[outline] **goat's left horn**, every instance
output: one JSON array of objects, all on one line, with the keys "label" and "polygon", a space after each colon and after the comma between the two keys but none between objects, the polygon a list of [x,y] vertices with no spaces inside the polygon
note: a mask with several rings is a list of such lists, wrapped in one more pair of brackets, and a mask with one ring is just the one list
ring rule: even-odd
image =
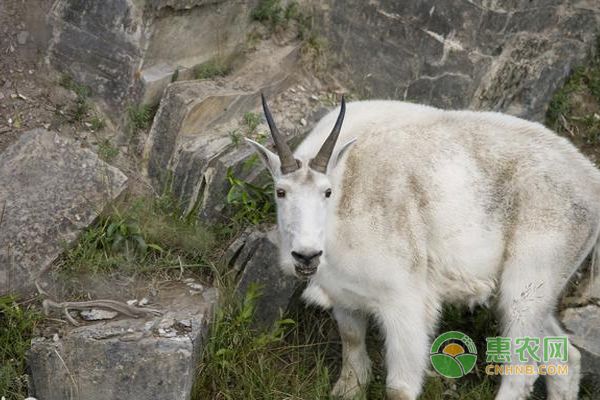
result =
[{"label": "goat's left horn", "polygon": [[310,160],[309,165],[313,170],[323,173],[326,173],[328,164],[332,154],[340,133],[345,113],[345,100],[342,95],[340,112],[333,129],[314,158]]}]

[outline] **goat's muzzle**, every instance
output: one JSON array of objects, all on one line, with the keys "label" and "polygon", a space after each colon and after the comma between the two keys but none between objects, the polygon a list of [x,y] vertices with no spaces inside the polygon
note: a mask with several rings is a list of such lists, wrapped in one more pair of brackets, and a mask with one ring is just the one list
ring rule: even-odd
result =
[{"label": "goat's muzzle", "polygon": [[294,264],[297,275],[301,278],[307,278],[315,274],[318,266],[320,262],[319,258],[323,253],[323,251],[313,252],[310,253],[306,252],[300,252],[292,251],[291,254],[295,261]]}]

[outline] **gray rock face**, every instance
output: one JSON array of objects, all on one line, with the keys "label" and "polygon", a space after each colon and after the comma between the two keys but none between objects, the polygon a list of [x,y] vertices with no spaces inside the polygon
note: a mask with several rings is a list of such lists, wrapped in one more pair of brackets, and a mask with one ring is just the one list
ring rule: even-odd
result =
[{"label": "gray rock face", "polygon": [[82,149],[79,144],[48,131],[37,129],[24,134],[0,156],[0,295],[11,293],[25,293],[33,288],[34,280],[47,269],[54,260],[98,215],[108,202],[120,194],[125,187],[127,179],[123,173],[102,161],[90,150]]},{"label": "gray rock face", "polygon": [[208,289],[197,295],[191,295],[186,288],[178,288],[162,299],[160,304],[167,304],[167,309],[163,315],[152,319],[123,319],[97,323],[70,329],[58,338],[35,338],[28,354],[28,361],[36,398],[46,400],[119,400],[123,399],[132,400],[165,399],[180,400],[189,400],[198,359],[204,342],[216,299],[215,289]]},{"label": "gray rock face", "polygon": [[275,229],[271,229],[266,232],[253,231],[248,232],[232,245],[229,252],[231,265],[241,273],[237,291],[242,297],[251,285],[258,285],[262,294],[257,303],[255,314],[255,322],[257,326],[268,328],[287,310],[300,281],[293,277],[285,275],[279,266],[279,251],[276,237],[277,233]]},{"label": "gray rock face", "polygon": [[50,43],[49,54],[50,61],[58,70],[70,75],[78,82],[93,88],[93,95],[110,110],[116,110],[123,107],[133,87],[135,73],[141,61],[145,36],[143,20],[143,10],[132,0],[111,0],[100,2],[90,2],[79,0],[57,0],[49,17],[53,32],[53,38]]},{"label": "gray rock face", "polygon": [[49,18],[53,33],[49,48],[49,60],[57,69],[74,77],[76,81],[92,88],[94,97],[114,115],[121,115],[129,103],[156,104],[175,70],[190,69],[215,57],[227,57],[236,52],[246,39],[246,28],[249,21],[249,14],[254,3],[237,0],[109,0],[101,2],[91,2],[83,0],[56,0]]},{"label": "gray rock face", "polygon": [[470,108],[500,111],[541,121],[552,93],[562,84],[570,69],[582,61],[595,41],[594,27],[600,22],[600,3],[593,1],[549,0],[517,0],[448,2],[411,0],[407,1],[379,0],[366,2],[358,0],[333,0],[323,1],[305,0],[314,7],[322,23],[318,25],[329,41],[342,70],[357,89],[372,97],[402,99],[449,108]]}]

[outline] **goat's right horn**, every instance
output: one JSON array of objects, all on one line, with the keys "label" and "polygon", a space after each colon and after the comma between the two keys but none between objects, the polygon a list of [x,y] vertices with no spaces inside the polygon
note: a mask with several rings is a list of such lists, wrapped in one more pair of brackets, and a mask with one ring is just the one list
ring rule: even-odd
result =
[{"label": "goat's right horn", "polygon": [[291,150],[285,140],[278,131],[267,104],[266,99],[263,93],[261,93],[262,104],[264,113],[272,135],[276,149],[278,155],[281,163],[281,171],[284,175],[295,171],[300,168],[300,161],[295,159]]},{"label": "goat's right horn", "polygon": [[327,167],[335,146],[340,133],[342,124],[344,119],[346,106],[344,96],[342,96],[340,110],[339,114],[333,129],[314,158],[310,160],[309,165],[312,169],[325,174],[327,171]]}]

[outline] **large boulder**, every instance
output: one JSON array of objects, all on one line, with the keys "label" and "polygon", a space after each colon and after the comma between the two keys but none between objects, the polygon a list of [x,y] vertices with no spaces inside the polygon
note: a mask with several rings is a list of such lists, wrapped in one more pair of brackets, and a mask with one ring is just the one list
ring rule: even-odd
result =
[{"label": "large boulder", "polygon": [[56,0],[49,17],[49,24],[53,32],[49,47],[49,60],[57,69],[74,77],[76,81],[93,88],[95,99],[113,115],[120,115],[129,103],[158,103],[163,90],[170,81],[173,74],[180,70],[190,71],[193,67],[217,57],[225,59],[239,52],[245,43],[247,27],[250,21],[249,15],[254,3],[237,0],[110,0],[99,2],[91,2],[83,0]]},{"label": "large boulder", "polygon": [[139,400],[158,399],[189,400],[198,361],[203,347],[217,298],[215,289],[191,290],[184,285],[162,291],[153,307],[162,309],[163,314],[154,318],[136,319],[127,318],[96,322],[92,324],[67,329],[53,335],[33,339],[27,358],[35,397],[44,400]]},{"label": "large boulder", "polygon": [[42,129],[36,129],[21,135],[18,141],[0,155],[0,295],[11,293],[24,294],[35,288],[34,281],[44,273],[65,247],[74,242],[82,230],[89,226],[109,202],[119,195],[125,188],[127,179],[123,173],[99,159],[96,154],[74,141]]},{"label": "large boulder", "polygon": [[358,91],[369,97],[401,99],[448,108],[469,108],[501,111],[536,120],[542,121],[549,100],[556,89],[560,87],[572,68],[582,62],[595,43],[596,31],[592,28],[600,24],[600,3],[592,1],[550,0],[518,0],[442,2],[433,0],[409,0],[405,1],[383,0],[370,1],[352,0],[302,1],[312,6],[320,23],[315,26],[327,37],[339,71],[345,74],[347,82],[352,82]]},{"label": "large boulder", "polygon": [[252,284],[257,286],[261,294],[257,301],[254,319],[256,327],[270,328],[288,309],[296,291],[301,283],[298,279],[284,274],[279,265],[279,252],[276,228],[271,227],[264,229],[250,229],[245,232],[235,241],[231,244],[226,255],[230,267],[237,271],[239,279],[237,293],[243,298]]},{"label": "large boulder", "polygon": [[[211,222],[222,221],[226,194],[229,188],[226,172],[230,169],[236,177],[253,181],[262,169],[259,162],[253,162],[254,152],[240,139],[247,134],[243,119],[246,112],[255,112],[257,117],[262,118],[260,107],[260,92],[269,96],[272,110],[277,119],[280,130],[292,138],[304,132],[308,127],[300,124],[300,118],[290,117],[299,110],[306,115],[310,113],[308,92],[294,94],[294,102],[282,95],[275,97],[270,94],[285,92],[296,80],[298,50],[296,45],[286,45],[280,46],[267,43],[249,56],[249,60],[227,79],[176,82],[169,85],[161,102],[144,149],[144,161],[149,178],[158,192],[169,190],[177,197],[187,213],[195,212],[200,220]],[[262,120],[253,135],[268,131]]]}]

